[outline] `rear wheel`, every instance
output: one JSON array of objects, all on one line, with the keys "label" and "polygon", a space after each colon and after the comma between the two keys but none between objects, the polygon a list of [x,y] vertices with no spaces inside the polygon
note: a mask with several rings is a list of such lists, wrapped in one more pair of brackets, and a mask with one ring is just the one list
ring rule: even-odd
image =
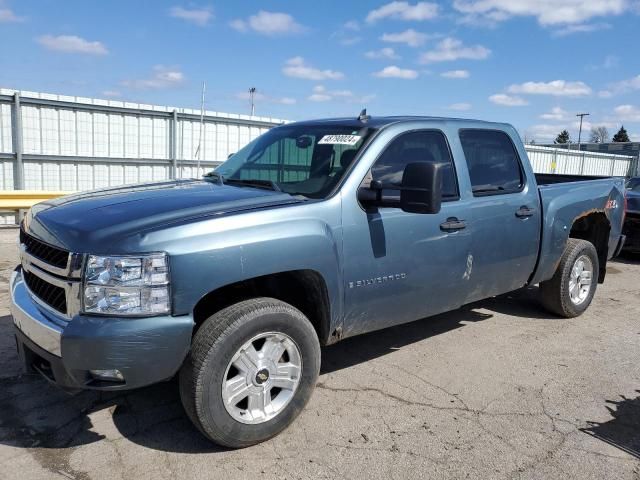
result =
[{"label": "rear wheel", "polygon": [[554,276],[549,280],[540,283],[541,300],[545,308],[558,315],[568,318],[579,316],[588,308],[596,291],[599,266],[597,251],[592,243],[584,240],[570,238],[568,241]]},{"label": "rear wheel", "polygon": [[235,448],[244,447],[267,440],[282,431],[297,417],[311,396],[318,376],[320,364],[320,349],[317,335],[309,320],[299,311],[290,305],[275,299],[259,298],[241,302],[218,312],[206,320],[194,336],[191,350],[180,372],[180,391],[182,402],[189,417],[205,436],[221,445]]}]

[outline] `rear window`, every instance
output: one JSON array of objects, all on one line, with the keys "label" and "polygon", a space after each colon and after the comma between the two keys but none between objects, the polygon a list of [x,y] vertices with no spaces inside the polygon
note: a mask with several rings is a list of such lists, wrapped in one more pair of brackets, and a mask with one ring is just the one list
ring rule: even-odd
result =
[{"label": "rear window", "polygon": [[524,179],[518,154],[510,138],[505,132],[492,130],[472,129],[460,130],[459,134],[468,167],[473,192],[475,196],[498,194],[514,192],[521,190],[524,183]]}]

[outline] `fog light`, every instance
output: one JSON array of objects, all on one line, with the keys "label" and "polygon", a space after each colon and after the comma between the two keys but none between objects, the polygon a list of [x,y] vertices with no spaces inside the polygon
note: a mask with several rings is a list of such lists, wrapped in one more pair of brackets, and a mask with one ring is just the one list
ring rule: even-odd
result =
[{"label": "fog light", "polygon": [[120,382],[124,382],[124,376],[119,370],[115,369],[109,369],[105,370],[90,370],[89,372],[95,379],[99,380]]}]

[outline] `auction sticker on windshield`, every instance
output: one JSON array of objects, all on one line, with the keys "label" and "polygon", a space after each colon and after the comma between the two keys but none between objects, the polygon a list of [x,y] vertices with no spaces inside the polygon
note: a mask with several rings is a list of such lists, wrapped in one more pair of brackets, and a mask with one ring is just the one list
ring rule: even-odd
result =
[{"label": "auction sticker on windshield", "polygon": [[326,135],[321,138],[318,142],[318,144],[337,144],[353,146],[363,137],[356,135],[350,135],[338,134],[336,135]]}]

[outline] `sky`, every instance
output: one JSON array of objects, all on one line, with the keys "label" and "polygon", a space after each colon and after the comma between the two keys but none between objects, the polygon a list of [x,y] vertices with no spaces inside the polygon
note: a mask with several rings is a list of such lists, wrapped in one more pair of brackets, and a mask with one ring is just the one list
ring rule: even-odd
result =
[{"label": "sky", "polygon": [[512,123],[526,141],[549,142],[565,127],[578,140],[578,113],[590,113],[585,119],[582,141],[589,138],[591,126],[606,126],[611,137],[623,124],[634,140],[640,140],[640,58],[637,53],[640,0],[456,0],[444,2],[419,1],[272,1],[58,0],[0,0],[0,87],[42,92],[184,107],[199,108],[202,82],[206,82],[206,109],[216,111],[249,114],[249,88],[256,87],[256,114],[293,120],[357,115],[364,106],[370,115],[422,115],[472,118]]}]

